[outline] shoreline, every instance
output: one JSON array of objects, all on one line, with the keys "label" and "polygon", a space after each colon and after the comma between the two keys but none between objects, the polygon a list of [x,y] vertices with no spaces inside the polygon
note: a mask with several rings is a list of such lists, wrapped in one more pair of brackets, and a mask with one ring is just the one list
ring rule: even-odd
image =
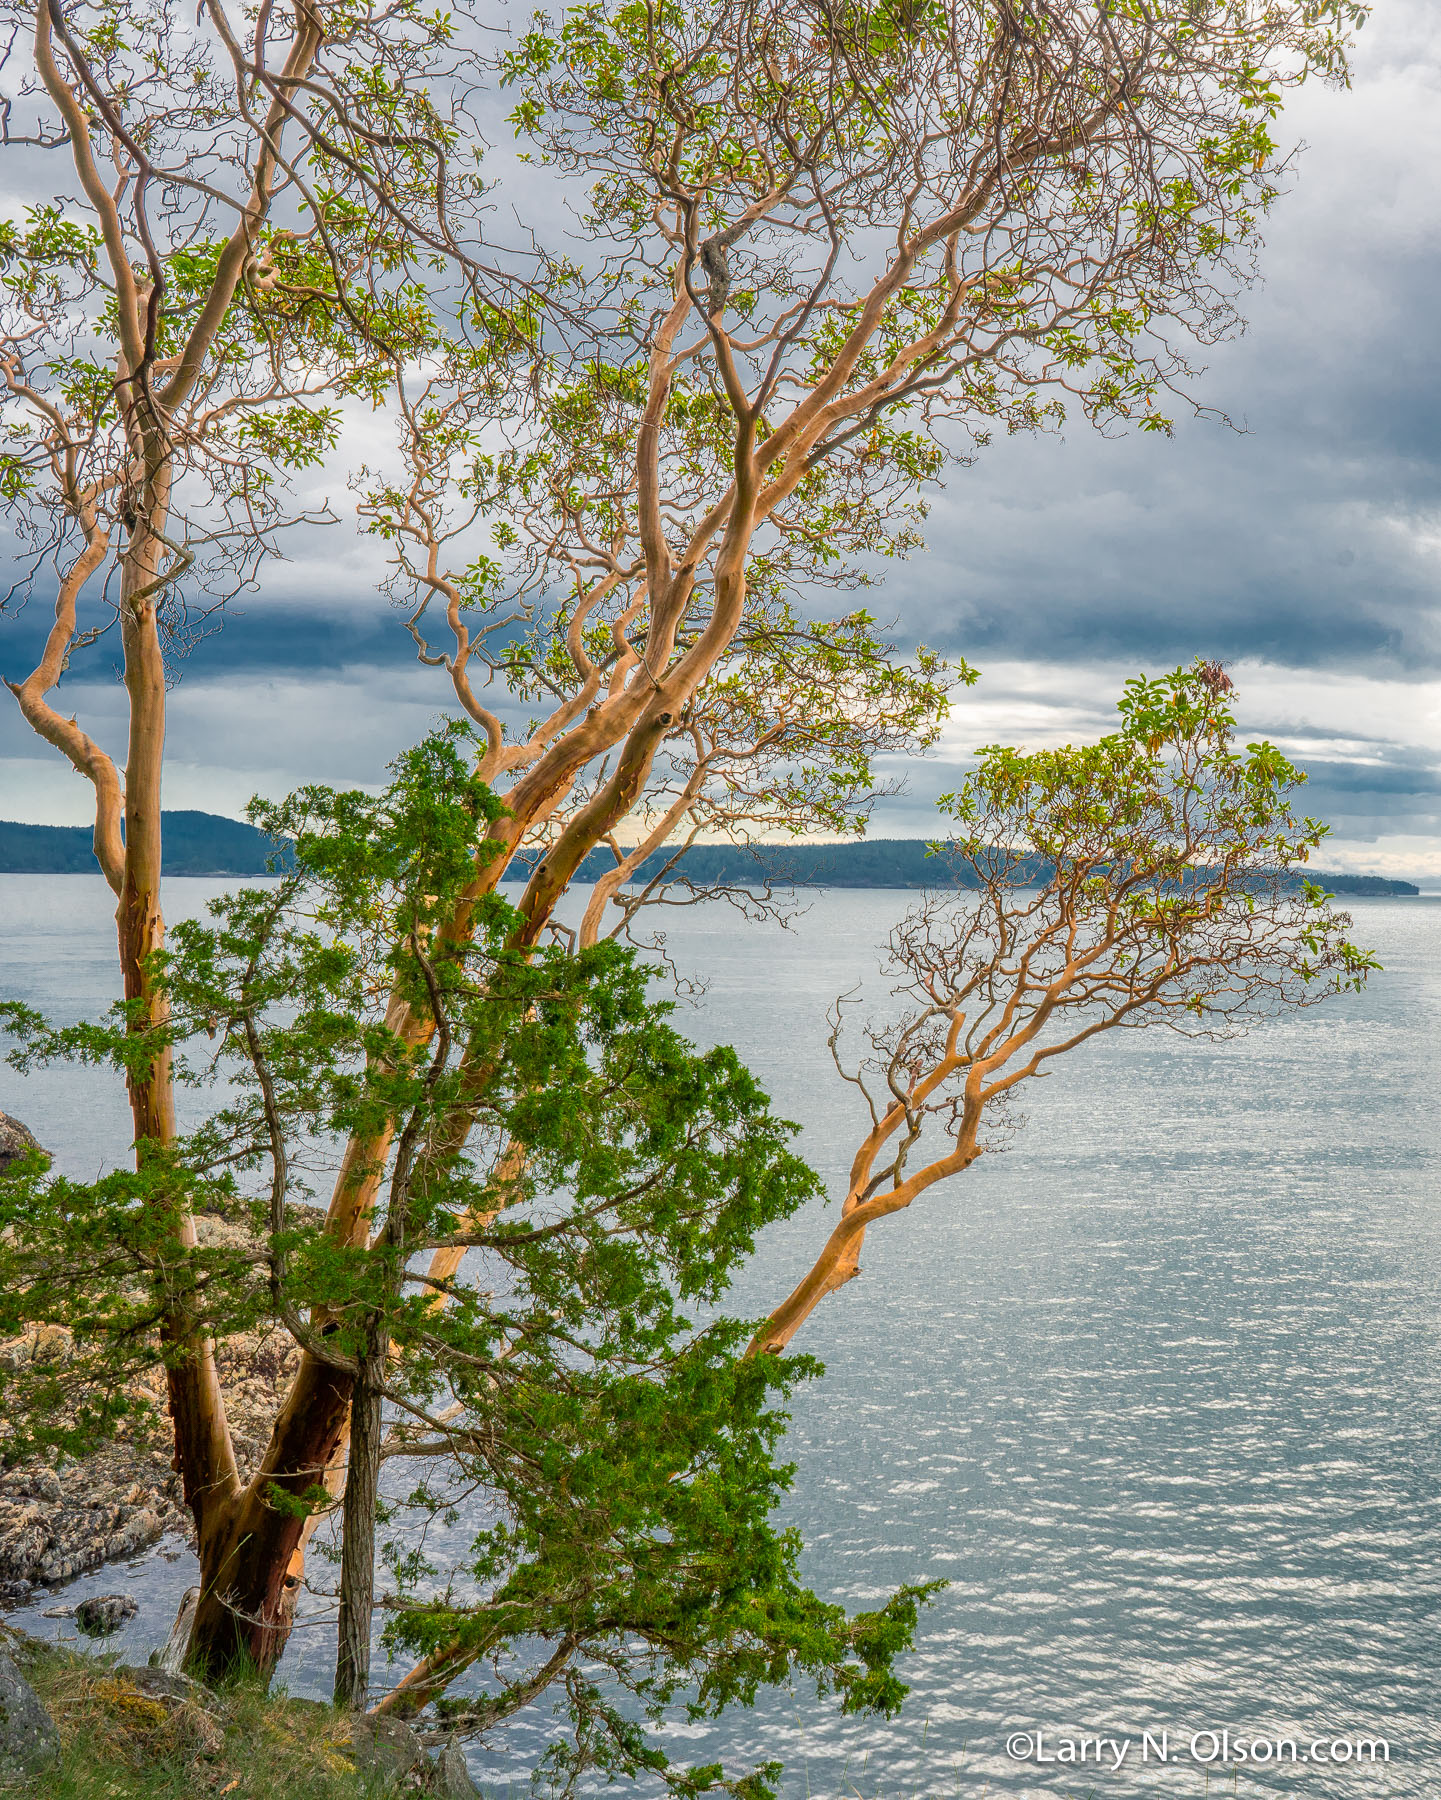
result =
[{"label": "shoreline", "polygon": [[[169,1536],[194,1549],[194,1525],[181,1496],[180,1477],[173,1469],[162,1376],[158,1370],[147,1380],[133,1384],[136,1397],[154,1408],[153,1424],[145,1431],[123,1430],[115,1439],[83,1458],[26,1459],[0,1475],[0,1609],[8,1612],[50,1602],[71,1582],[108,1564],[135,1559]],[[217,1359],[242,1480],[262,1456],[274,1417],[299,1361],[299,1351],[284,1330],[272,1328],[219,1342]],[[56,1353],[69,1334],[52,1325],[0,1346],[0,1359]],[[214,1230],[218,1221],[199,1219],[196,1225]]]}]

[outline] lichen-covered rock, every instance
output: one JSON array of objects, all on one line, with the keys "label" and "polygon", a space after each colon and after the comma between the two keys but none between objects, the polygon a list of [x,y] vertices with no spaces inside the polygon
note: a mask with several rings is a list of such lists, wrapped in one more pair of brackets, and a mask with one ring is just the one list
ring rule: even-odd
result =
[{"label": "lichen-covered rock", "polygon": [[127,1682],[146,1697],[179,1704],[188,1703],[204,1706],[216,1705],[216,1696],[200,1682],[182,1674],[167,1671],[158,1666],[118,1664],[113,1669],[114,1676]]},{"label": "lichen-covered rock", "polygon": [[214,1693],[193,1679],[165,1672],[155,1667],[120,1664],[111,1671],[111,1678],[119,1691],[135,1693],[144,1703],[162,1710],[170,1722],[170,1738],[174,1746],[193,1756],[212,1757],[220,1753],[224,1745],[224,1730],[219,1718],[220,1702]]},{"label": "lichen-covered rock", "polygon": [[29,1498],[52,1505],[60,1505],[66,1497],[59,1477],[52,1468],[43,1467],[23,1472],[6,1480],[5,1491],[8,1496]]},{"label": "lichen-covered rock", "polygon": [[35,1774],[59,1758],[59,1739],[53,1720],[6,1650],[0,1645],[0,1778]]},{"label": "lichen-covered rock", "polygon": [[[88,1688],[88,1703],[103,1712],[107,1723],[121,1739],[128,1757],[141,1765],[167,1759],[191,1762],[197,1758],[213,1758],[223,1751],[225,1740],[223,1717],[217,1716],[215,1699],[197,1686],[195,1692],[205,1700],[176,1696],[161,1677],[162,1685],[146,1680],[156,1673],[126,1666],[102,1673]],[[211,1792],[210,1784],[205,1781],[201,1791]]]}]

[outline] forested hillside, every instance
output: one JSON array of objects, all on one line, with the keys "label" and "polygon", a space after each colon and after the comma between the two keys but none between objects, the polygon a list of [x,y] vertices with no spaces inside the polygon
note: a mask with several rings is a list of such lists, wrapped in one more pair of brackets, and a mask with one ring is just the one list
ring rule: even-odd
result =
[{"label": "forested hillside", "polygon": [[[749,848],[721,845],[694,846],[684,857],[684,873],[697,883],[760,883],[768,879],[787,884],[849,888],[915,889],[952,884],[957,878],[947,862],[929,855],[927,842],[917,839],[879,839],[832,844],[802,842]],[[264,874],[274,846],[265,835],[247,823],[197,810],[164,813],[164,873],[175,876],[243,876]],[[96,870],[89,828],[40,826],[0,821],[0,873],[91,873]],[[1378,876],[1319,872],[1313,878],[1335,893],[1354,896],[1413,895],[1419,891],[1413,883]],[[580,870],[580,880],[593,880],[612,864],[608,852],[593,851]],[[666,852],[659,852],[640,867],[640,879],[651,879],[664,865]],[[530,865],[523,854],[516,862],[516,874]]]}]

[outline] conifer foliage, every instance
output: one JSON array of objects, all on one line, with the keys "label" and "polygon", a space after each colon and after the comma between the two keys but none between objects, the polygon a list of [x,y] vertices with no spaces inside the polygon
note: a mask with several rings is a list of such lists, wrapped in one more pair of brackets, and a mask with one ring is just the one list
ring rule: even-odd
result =
[{"label": "conifer foliage", "polygon": [[[49,1175],[39,1155],[10,1174],[0,1204],[5,1331],[42,1320],[71,1328],[78,1354],[9,1373],[7,1449],[91,1446],[131,1410],[130,1378],[190,1348],[161,1343],[158,1326],[178,1305],[212,1338],[272,1319],[353,1386],[353,1426],[342,1510],[338,1698],[363,1705],[368,1689],[377,1517],[388,1526],[385,1641],[431,1659],[390,1708],[413,1712],[479,1660],[486,1678],[450,1708],[455,1729],[491,1730],[554,1684],[571,1726],[549,1751],[551,1773],[654,1771],[685,1792],[720,1781],[721,1770],[672,1770],[644,1721],[680,1699],[701,1717],[800,1674],[853,1709],[895,1710],[904,1691],[893,1669],[928,1589],[905,1588],[878,1611],[852,1618],[809,1592],[797,1573],[798,1540],[772,1517],[791,1475],[779,1457],[785,1398],[814,1360],[744,1357],[750,1326],[717,1309],[762,1226],[790,1214],[818,1189],[757,1084],[726,1047],[699,1054],[676,1032],[633,950],[613,944],[514,952],[512,907],[493,893],[478,904],[463,937],[445,932],[498,802],[474,774],[469,728],[455,725],[402,756],[381,796],[310,787],[251,816],[295,841],[295,868],[271,884],[221,896],[203,920],[178,923],[152,974],[167,1002],[165,1023],[135,1031],[131,1001],[97,1023],[57,1029],[18,1005],[4,1009],[25,1065],[64,1055],[131,1069],[168,1049],[180,1082],[222,1102],[169,1144],[148,1146],[137,1167],[85,1185]],[[355,1132],[391,1143],[365,1242],[336,1246],[309,1205],[312,1177]],[[179,1206],[245,1223],[250,1248],[205,1249],[176,1264],[157,1221]],[[419,1551],[418,1524],[462,1505],[482,1525],[456,1566],[436,1566]],[[437,1121],[453,1115],[477,1064],[490,1071],[463,1150],[440,1159],[425,1153]],[[276,1472],[268,1504],[307,1517],[336,1504],[316,1469]],[[434,1025],[421,1045],[386,1024],[397,995]],[[443,1272],[456,1250],[468,1257],[463,1276]]]}]

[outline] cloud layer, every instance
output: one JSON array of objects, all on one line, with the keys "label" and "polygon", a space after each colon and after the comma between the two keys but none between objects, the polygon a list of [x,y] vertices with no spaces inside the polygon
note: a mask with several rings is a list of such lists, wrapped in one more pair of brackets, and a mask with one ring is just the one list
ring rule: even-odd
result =
[{"label": "cloud layer", "polygon": [[[895,836],[928,830],[928,803],[975,744],[1000,738],[1047,742],[1101,730],[1124,676],[1206,654],[1231,664],[1246,729],[1275,738],[1313,772],[1308,807],[1333,821],[1335,865],[1441,877],[1441,377],[1435,318],[1441,310],[1441,16],[1424,0],[1385,0],[1363,36],[1353,90],[1302,94],[1284,124],[1309,145],[1267,231],[1264,288],[1251,297],[1249,332],[1212,353],[1195,397],[1229,415],[1240,431],[1209,418],[1179,420],[1175,436],[1103,440],[1077,422],[1058,439],[1006,441],[954,476],[933,505],[927,552],[888,570],[874,605],[908,636],[965,654],[983,670],[983,684],[964,699],[939,759],[911,772],[912,800],[893,803],[875,829]],[[236,812],[249,794],[309,779],[376,782],[388,758],[446,705],[444,674],[418,667],[399,621],[375,592],[379,549],[342,525],[276,573],[263,596],[197,650],[173,696],[167,804]],[[78,823],[88,815],[87,793],[7,709],[0,712],[0,816]],[[101,656],[67,698],[99,739],[119,750],[121,694]],[[0,670],[13,678],[44,625],[39,603],[0,625]]]}]

